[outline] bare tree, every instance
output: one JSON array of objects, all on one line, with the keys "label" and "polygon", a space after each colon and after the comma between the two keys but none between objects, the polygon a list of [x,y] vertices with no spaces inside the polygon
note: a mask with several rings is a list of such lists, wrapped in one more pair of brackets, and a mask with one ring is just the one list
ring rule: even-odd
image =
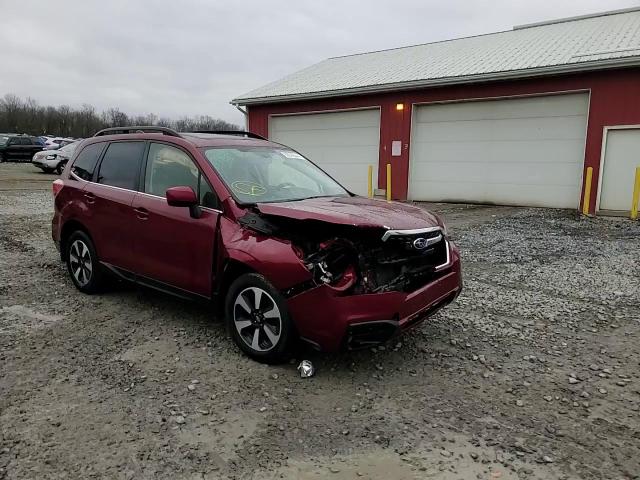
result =
[{"label": "bare tree", "polygon": [[155,125],[173,128],[179,131],[210,130],[239,130],[240,126],[209,116],[185,117],[175,120],[164,117],[160,118],[152,113],[141,115],[129,116],[116,107],[98,113],[91,104],[84,104],[78,109],[65,105],[56,107],[39,105],[35,99],[29,97],[24,101],[19,97],[13,94],[6,94],[0,101],[0,132],[6,132],[27,133],[33,135],[41,135],[45,134],[62,136],[81,137],[87,137],[92,135],[98,130],[108,127],[139,125]]}]

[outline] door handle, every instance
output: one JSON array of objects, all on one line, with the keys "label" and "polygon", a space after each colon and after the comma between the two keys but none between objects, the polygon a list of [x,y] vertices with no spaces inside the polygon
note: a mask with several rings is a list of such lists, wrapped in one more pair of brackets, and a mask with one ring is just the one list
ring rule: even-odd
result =
[{"label": "door handle", "polygon": [[95,202],[95,196],[94,194],[89,192],[85,192],[84,195],[86,199],[87,203],[92,204]]},{"label": "door handle", "polygon": [[148,211],[148,210],[142,207],[137,207],[139,208],[134,208],[134,211],[139,219],[144,220],[148,219],[149,212]]}]

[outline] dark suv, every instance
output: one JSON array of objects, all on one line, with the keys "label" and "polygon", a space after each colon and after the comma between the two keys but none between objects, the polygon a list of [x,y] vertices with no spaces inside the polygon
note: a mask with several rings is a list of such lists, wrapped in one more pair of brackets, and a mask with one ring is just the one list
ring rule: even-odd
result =
[{"label": "dark suv", "polygon": [[0,162],[12,160],[24,162],[30,162],[34,154],[44,149],[43,145],[37,143],[36,139],[33,138],[26,135],[12,134],[0,134]]},{"label": "dark suv", "polygon": [[87,294],[98,291],[106,273],[183,297],[213,300],[226,319],[230,334],[241,349],[255,359],[267,362],[284,361],[297,338],[323,350],[365,347],[384,342],[401,331],[413,327],[460,294],[462,285],[459,252],[448,238],[445,226],[437,216],[412,205],[364,198],[352,194],[298,152],[249,133],[180,133],[155,127],[132,127],[104,130],[79,145],[60,178],[54,182],[55,210],[52,226],[53,237],[76,287]]}]

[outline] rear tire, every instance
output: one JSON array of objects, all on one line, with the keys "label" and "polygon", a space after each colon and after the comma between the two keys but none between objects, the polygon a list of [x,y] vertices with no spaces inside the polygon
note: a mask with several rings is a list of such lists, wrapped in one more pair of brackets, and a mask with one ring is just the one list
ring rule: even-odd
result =
[{"label": "rear tire", "polygon": [[253,359],[263,363],[273,364],[285,362],[290,358],[297,336],[293,322],[288,310],[286,301],[279,291],[261,275],[253,273],[248,273],[240,276],[232,283],[226,295],[225,314],[228,331],[236,344],[243,352]]},{"label": "rear tire", "polygon": [[92,242],[88,235],[82,231],[78,230],[71,234],[66,243],[66,253],[67,269],[75,286],[82,292],[88,294],[92,294],[98,292],[102,286],[103,280],[99,260]]}]

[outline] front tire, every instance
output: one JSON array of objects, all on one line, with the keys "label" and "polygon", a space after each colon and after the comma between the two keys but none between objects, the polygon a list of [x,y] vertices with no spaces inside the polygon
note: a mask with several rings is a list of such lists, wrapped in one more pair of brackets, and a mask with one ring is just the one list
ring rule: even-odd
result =
[{"label": "front tire", "polygon": [[102,284],[102,274],[95,248],[91,240],[87,234],[81,231],[75,231],[69,238],[66,243],[66,249],[67,269],[76,288],[84,293],[91,294],[98,292]]},{"label": "front tire", "polygon": [[226,296],[225,308],[227,327],[230,334],[234,341],[242,351],[250,357],[260,362],[272,364],[286,361],[292,355],[292,348],[296,338],[295,328],[285,300],[278,290],[261,275],[253,273],[240,275],[231,285]]},{"label": "front tire", "polygon": [[57,165],[56,169],[55,169],[57,174],[60,175],[62,174],[64,169],[66,165],[66,162],[62,162]]}]

